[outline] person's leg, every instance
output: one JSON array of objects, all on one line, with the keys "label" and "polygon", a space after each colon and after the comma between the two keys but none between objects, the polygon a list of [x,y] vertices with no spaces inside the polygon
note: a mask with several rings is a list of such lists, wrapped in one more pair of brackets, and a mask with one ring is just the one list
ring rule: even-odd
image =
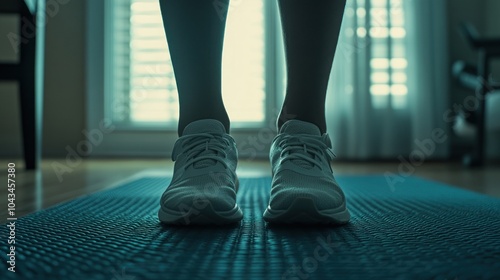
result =
[{"label": "person's leg", "polygon": [[[173,65],[179,96],[180,115],[179,117],[178,132],[180,136],[185,127],[193,121],[204,119],[214,119],[220,121],[229,133],[229,119],[223,103],[221,92],[221,65],[224,33],[225,29],[225,10],[216,10],[212,1],[200,0],[160,0],[161,11],[170,54]],[[229,5],[229,0],[218,0],[224,4]]]},{"label": "person's leg", "polygon": [[218,0],[219,6],[214,7],[213,1],[203,0],[160,0],[164,25],[179,92],[180,114],[178,132],[180,137],[176,142],[171,156],[175,162],[173,175],[169,185],[161,197],[158,217],[161,222],[168,224],[221,224],[239,222],[242,218],[243,214],[236,202],[236,194],[238,186],[238,180],[236,175],[237,155],[235,140],[229,134],[229,120],[222,101],[221,90],[221,63],[226,11],[220,10],[221,2],[229,5],[229,0]]},{"label": "person's leg", "polygon": [[326,132],[325,109],[325,99],[327,86],[334,56],[336,49],[346,0],[314,0],[310,1],[296,0],[279,0],[279,6],[284,36],[288,80],[285,99],[278,123],[278,129],[286,122],[288,116],[317,125],[323,133]]},{"label": "person's leg", "polygon": [[270,156],[273,177],[269,205],[264,214],[264,218],[267,222],[282,223],[321,223],[344,224],[349,221],[350,215],[346,205],[345,195],[334,178],[330,163],[333,157],[331,142],[326,132],[325,109],[326,89],[339,34],[345,4],[345,0],[279,0],[284,33],[287,64],[288,82],[286,96],[278,123],[279,133],[271,145]]}]

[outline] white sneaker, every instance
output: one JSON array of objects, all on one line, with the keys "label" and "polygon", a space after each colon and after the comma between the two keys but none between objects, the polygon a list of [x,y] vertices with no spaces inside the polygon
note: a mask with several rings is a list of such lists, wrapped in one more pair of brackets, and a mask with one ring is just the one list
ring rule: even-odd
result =
[{"label": "white sneaker", "polygon": [[172,181],[161,197],[158,215],[161,222],[172,224],[224,224],[237,222],[242,219],[242,212],[236,202],[236,195],[238,187],[238,180],[235,172],[238,156],[234,139],[226,133],[223,124],[216,120],[206,119],[190,123],[184,130],[182,135],[175,144],[173,151],[172,158],[175,162]]},{"label": "white sneaker", "polygon": [[270,152],[270,158],[273,175],[270,202],[264,213],[264,220],[268,222],[281,223],[311,223],[344,224],[349,221],[350,215],[346,207],[346,200],[343,192],[334,178],[330,164],[333,154],[330,139],[327,134],[321,135],[319,128],[315,124],[297,120],[289,120],[282,127],[273,141]]}]

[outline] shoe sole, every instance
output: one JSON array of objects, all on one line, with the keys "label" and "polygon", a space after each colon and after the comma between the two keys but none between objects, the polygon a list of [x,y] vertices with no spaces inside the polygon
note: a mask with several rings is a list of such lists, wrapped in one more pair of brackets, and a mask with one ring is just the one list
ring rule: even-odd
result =
[{"label": "shoe sole", "polygon": [[350,218],[350,214],[344,202],[341,206],[333,209],[318,210],[314,200],[308,197],[297,197],[291,204],[289,208],[285,210],[275,210],[268,206],[264,213],[263,217],[266,222],[272,223],[295,224],[329,224],[340,225],[348,223]]},{"label": "shoe sole", "polygon": [[198,209],[193,206],[189,208],[189,211],[178,211],[161,207],[159,210],[158,215],[160,221],[167,224],[186,225],[211,225],[209,224],[219,225],[235,223],[241,221],[243,215],[241,210],[237,204],[235,204],[234,208],[228,211],[219,211],[215,210],[210,202],[207,202],[207,205],[202,209]]}]

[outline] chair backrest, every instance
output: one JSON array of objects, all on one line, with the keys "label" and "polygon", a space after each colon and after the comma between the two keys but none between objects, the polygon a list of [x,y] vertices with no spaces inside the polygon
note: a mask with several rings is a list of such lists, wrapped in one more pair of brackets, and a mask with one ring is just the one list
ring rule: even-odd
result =
[{"label": "chair backrest", "polygon": [[460,30],[468,42],[474,49],[484,51],[489,57],[500,57],[500,37],[492,38],[482,37],[477,30],[471,23],[467,22],[462,22],[460,25]]}]

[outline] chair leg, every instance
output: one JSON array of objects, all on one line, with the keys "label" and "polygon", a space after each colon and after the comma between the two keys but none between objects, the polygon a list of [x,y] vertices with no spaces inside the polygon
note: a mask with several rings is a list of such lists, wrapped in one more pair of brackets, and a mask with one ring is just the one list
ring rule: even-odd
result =
[{"label": "chair leg", "polygon": [[22,126],[23,140],[23,146],[25,165],[26,169],[30,170],[38,167],[40,156],[40,152],[38,146],[39,136],[37,132],[36,103],[36,92],[35,77],[36,65],[35,61],[36,43],[36,35],[20,46],[20,61],[22,69],[22,75],[19,84]]}]

